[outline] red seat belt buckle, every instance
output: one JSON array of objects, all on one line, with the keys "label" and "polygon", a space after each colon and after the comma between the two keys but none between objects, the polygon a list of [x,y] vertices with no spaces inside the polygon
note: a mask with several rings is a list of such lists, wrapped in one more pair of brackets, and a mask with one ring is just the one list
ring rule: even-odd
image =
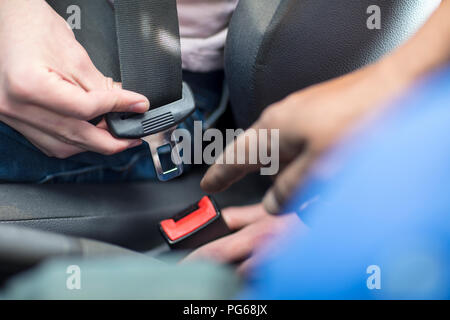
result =
[{"label": "red seat belt buckle", "polygon": [[213,198],[209,196],[204,196],[201,200],[174,216],[173,218],[161,221],[159,225],[161,233],[166,241],[172,249],[183,250],[188,250],[193,249],[231,233],[223,218],[220,210]]}]

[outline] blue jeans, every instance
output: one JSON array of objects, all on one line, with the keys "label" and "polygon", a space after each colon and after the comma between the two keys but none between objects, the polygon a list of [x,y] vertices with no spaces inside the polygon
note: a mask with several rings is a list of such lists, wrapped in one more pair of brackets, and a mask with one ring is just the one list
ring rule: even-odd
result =
[{"label": "blue jeans", "polygon": [[[146,142],[140,146],[112,156],[104,156],[96,153],[88,152],[73,156],[67,159],[58,159],[48,157],[33,145],[23,136],[18,132],[0,121],[0,182],[55,183],[103,183],[148,180],[156,179],[156,174]],[[194,94],[197,110],[182,125],[186,128],[190,129],[194,120],[203,120],[219,103],[224,72],[219,71],[202,74],[183,72],[184,79],[190,86]]]}]

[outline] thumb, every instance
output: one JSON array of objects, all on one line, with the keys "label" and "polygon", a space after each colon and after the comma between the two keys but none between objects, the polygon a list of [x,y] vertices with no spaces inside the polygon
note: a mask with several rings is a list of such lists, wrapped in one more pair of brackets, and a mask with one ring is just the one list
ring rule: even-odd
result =
[{"label": "thumb", "polygon": [[263,200],[263,206],[270,214],[277,214],[281,212],[283,206],[286,202],[293,194],[297,186],[301,183],[302,179],[313,159],[313,154],[309,151],[297,157],[286,169],[281,172],[275,181],[274,185],[268,190]]},{"label": "thumb", "polygon": [[79,86],[63,79],[58,75],[54,73],[48,73],[44,75],[39,75],[39,82],[35,81],[34,85],[26,89],[33,94],[27,94],[27,102],[41,106],[61,115],[76,118],[82,120],[89,120],[101,115],[111,112],[132,112],[141,113],[146,112],[149,108],[150,104],[147,98],[141,94],[126,90],[121,89],[117,84],[111,85],[108,89],[104,86],[92,89],[87,91]]},{"label": "thumb", "polygon": [[90,108],[94,111],[93,117],[111,112],[129,112],[142,113],[148,111],[150,104],[147,98],[140,94],[130,91],[121,89],[116,83],[113,88],[109,90],[94,90],[87,93],[88,98],[92,101]]}]

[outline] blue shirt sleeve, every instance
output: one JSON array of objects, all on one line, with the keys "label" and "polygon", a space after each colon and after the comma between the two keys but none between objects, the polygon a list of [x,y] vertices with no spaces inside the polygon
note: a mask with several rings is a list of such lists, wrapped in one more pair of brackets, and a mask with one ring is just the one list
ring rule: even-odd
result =
[{"label": "blue shirt sleeve", "polygon": [[305,187],[299,189],[285,211],[296,211],[312,229],[306,237],[293,230],[278,239],[272,250],[255,269],[241,298],[264,299],[450,299],[450,67],[420,82],[402,99],[398,100],[388,113],[377,119],[371,126],[333,150],[314,168]]}]

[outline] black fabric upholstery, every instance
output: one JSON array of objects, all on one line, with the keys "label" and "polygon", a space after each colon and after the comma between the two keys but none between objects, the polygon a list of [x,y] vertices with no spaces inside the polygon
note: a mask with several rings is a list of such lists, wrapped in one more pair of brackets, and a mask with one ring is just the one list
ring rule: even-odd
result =
[{"label": "black fabric upholstery", "polygon": [[[8,184],[0,185],[0,225],[13,225],[60,233],[74,236],[94,239],[141,251],[149,250],[163,243],[163,239],[158,230],[158,224],[160,220],[170,217],[200,199],[204,194],[199,186],[204,169],[198,168],[173,181],[165,183],[144,183],[89,185],[14,185]],[[221,207],[256,203],[262,196],[271,182],[259,176],[252,176],[237,184],[227,191],[216,196],[216,200]]]},{"label": "black fabric upholstery", "polygon": [[[375,61],[395,48],[411,36],[426,19],[440,0],[241,0],[231,22],[226,49],[226,73],[234,115],[238,125],[245,128],[255,121],[264,108],[295,91],[349,72]],[[381,8],[382,24],[381,30],[368,30],[367,25],[367,8],[371,5],[377,5]]]}]

